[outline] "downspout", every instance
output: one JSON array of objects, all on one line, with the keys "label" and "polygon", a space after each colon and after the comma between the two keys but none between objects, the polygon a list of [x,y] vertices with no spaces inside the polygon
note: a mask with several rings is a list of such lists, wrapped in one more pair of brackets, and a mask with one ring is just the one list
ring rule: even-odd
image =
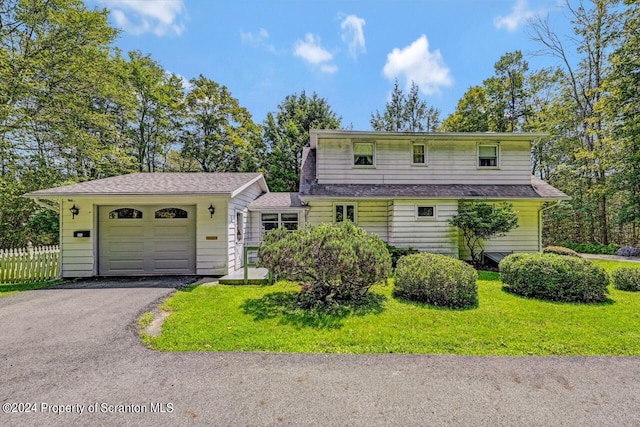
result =
[{"label": "downspout", "polygon": [[549,209],[556,207],[560,204],[561,200],[557,200],[552,204],[548,206],[540,208],[538,211],[538,250],[541,251],[542,249],[542,230],[543,216],[543,212]]}]

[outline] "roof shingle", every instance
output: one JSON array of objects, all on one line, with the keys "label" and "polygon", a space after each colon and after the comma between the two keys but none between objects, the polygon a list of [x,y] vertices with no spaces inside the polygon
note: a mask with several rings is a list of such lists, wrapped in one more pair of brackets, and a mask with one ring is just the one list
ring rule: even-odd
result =
[{"label": "roof shingle", "polygon": [[277,192],[272,192],[264,194],[249,204],[249,209],[254,210],[261,210],[273,208],[299,208],[303,207],[302,203],[299,197],[299,193]]}]

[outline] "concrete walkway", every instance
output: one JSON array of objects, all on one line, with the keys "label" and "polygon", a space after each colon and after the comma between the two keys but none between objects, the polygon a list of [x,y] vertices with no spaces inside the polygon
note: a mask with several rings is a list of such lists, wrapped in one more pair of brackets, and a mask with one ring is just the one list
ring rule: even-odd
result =
[{"label": "concrete walkway", "polygon": [[121,425],[302,426],[638,426],[640,422],[640,358],[605,357],[473,357],[413,355],[321,355],[249,353],[161,353],[148,350],[139,343],[134,320],[172,293],[177,279],[136,280],[131,282],[87,281],[44,290],[31,291],[0,298],[0,403],[12,413],[0,413],[1,426],[116,426]]},{"label": "concrete walkway", "polygon": [[640,257],[626,257],[614,255],[592,254],[588,254],[580,253],[579,255],[586,259],[593,259],[610,260],[619,261],[636,262],[640,262]]}]

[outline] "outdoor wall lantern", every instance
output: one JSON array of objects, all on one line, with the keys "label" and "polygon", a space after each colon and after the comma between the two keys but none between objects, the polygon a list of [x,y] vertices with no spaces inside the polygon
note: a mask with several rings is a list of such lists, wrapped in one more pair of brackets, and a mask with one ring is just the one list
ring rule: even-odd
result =
[{"label": "outdoor wall lantern", "polygon": [[209,213],[210,211],[210,218],[212,218],[215,212],[215,208],[212,204],[212,202],[208,208]]},{"label": "outdoor wall lantern", "polygon": [[75,215],[76,217],[79,213],[79,209],[75,204],[69,209],[72,215],[72,219],[75,219]]}]

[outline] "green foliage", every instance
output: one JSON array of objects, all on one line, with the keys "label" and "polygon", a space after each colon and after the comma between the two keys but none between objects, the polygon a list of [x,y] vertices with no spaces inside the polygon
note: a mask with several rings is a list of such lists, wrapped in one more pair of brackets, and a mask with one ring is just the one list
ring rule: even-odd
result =
[{"label": "green foliage", "polygon": [[605,270],[585,259],[549,254],[514,254],[506,257],[500,263],[500,278],[505,285],[505,289],[513,293],[527,297],[555,301],[589,303],[597,303],[606,301],[608,291],[607,289],[609,278]]},{"label": "green foliage", "polygon": [[485,132],[489,131],[489,106],[486,91],[482,86],[475,86],[468,89],[463,96],[458,102],[456,107],[456,111],[447,117],[443,122],[443,130],[450,132]]},{"label": "green foliage", "polygon": [[459,199],[458,212],[449,222],[452,225],[457,227],[461,230],[465,244],[469,250],[473,262],[479,263],[482,249],[482,240],[486,240],[504,235],[518,226],[518,220],[516,212],[513,211],[511,204],[505,202],[495,205],[487,203],[485,200],[476,200],[470,201],[463,199]]},{"label": "green foliage", "polygon": [[398,261],[401,257],[413,254],[420,253],[417,249],[411,247],[405,248],[396,247],[391,245],[387,244],[386,245],[389,252],[391,256],[392,264],[392,268],[395,269]]},{"label": "green foliage", "polygon": [[433,132],[438,129],[440,122],[440,110],[433,107],[428,106],[424,100],[420,98],[419,87],[413,81],[407,96],[400,87],[397,78],[394,83],[394,87],[391,96],[391,100],[387,103],[383,114],[377,111],[371,115],[370,122],[373,131],[401,132]]},{"label": "green foliage", "polygon": [[201,76],[190,80],[191,88],[186,97],[187,116],[185,125],[180,137],[183,143],[182,156],[187,159],[194,159],[199,165],[201,170],[205,172],[240,172],[256,170],[259,155],[257,151],[260,139],[259,127],[253,122],[251,115],[245,108],[241,107],[237,99],[233,98],[227,87]]},{"label": "green foliage", "polygon": [[302,149],[310,144],[309,129],[340,129],[341,120],[331,108],[327,100],[314,93],[309,98],[303,90],[300,95],[296,94],[289,95],[279,104],[277,112],[269,112],[263,124],[263,140],[266,145],[265,178],[271,191],[290,192],[298,191]]},{"label": "green foliage", "polygon": [[259,251],[259,265],[268,268],[276,277],[300,282],[302,288],[299,298],[300,303],[305,307],[324,306],[343,301],[356,301],[364,298],[370,287],[377,282],[385,281],[391,272],[391,258],[384,242],[376,234],[370,234],[348,221],[337,224],[324,224],[291,231],[281,228],[273,230],[265,235]]},{"label": "green foliage", "polygon": [[580,257],[580,255],[575,251],[566,247],[560,246],[548,246],[544,248],[543,247],[542,253],[549,253],[558,255],[569,256]]},{"label": "green foliage", "polygon": [[438,254],[420,253],[403,257],[398,262],[395,278],[394,296],[412,301],[420,302],[443,307],[456,308],[465,308],[477,305],[478,299],[478,292],[476,283],[478,276],[474,268],[462,261]]},{"label": "green foliage", "polygon": [[560,242],[555,244],[557,246],[562,246],[573,250],[579,253],[612,255],[616,253],[621,247],[613,244],[605,245],[597,243],[586,243],[564,242]]},{"label": "green foliage", "polygon": [[613,273],[611,274],[613,285],[616,289],[624,291],[633,291],[637,292],[640,291],[640,267],[624,267],[613,271]]}]

